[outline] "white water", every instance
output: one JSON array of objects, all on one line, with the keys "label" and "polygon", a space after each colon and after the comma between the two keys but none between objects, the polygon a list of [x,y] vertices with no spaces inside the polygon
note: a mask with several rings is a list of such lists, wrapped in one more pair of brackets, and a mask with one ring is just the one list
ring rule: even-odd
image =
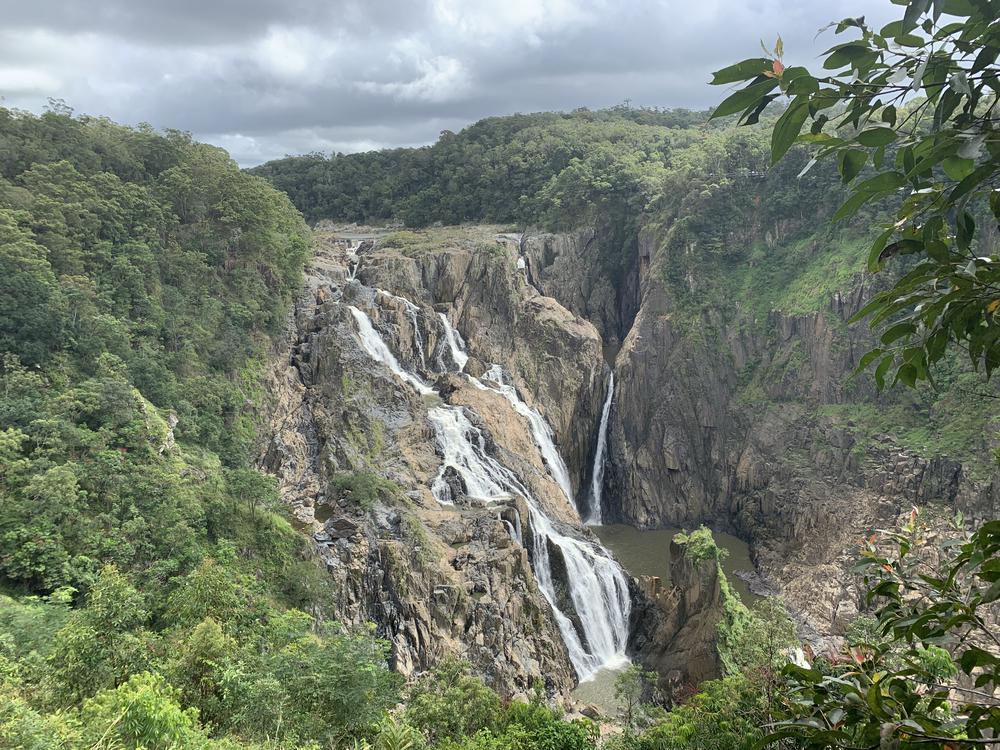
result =
[{"label": "white water", "polygon": [[607,449],[607,434],[610,414],[614,393],[614,376],[612,371],[610,376],[607,394],[603,407],[599,427],[598,440],[595,455],[588,512],[584,522],[588,525],[602,525],[602,497]]},{"label": "white water", "polygon": [[482,380],[491,382],[479,384],[504,396],[516,411],[528,421],[534,440],[540,451],[550,474],[559,485],[569,503],[574,505],[572,488],[567,467],[555,446],[552,431],[549,425],[539,412],[523,402],[512,385],[505,383],[503,369],[494,363],[482,376]]},{"label": "white water", "polygon": [[465,371],[464,370],[469,358],[464,349],[464,342],[459,334],[452,326],[447,316],[443,313],[438,314],[444,326],[445,336],[452,358],[458,367],[459,372]]},{"label": "white water", "polygon": [[426,360],[424,344],[417,316],[420,312],[420,308],[409,300],[382,289],[376,289],[377,292],[398,301],[404,305],[411,322],[414,333],[414,342],[417,349],[422,367],[426,368]]},{"label": "white water", "polygon": [[404,370],[394,355],[374,328],[369,317],[363,312],[351,304],[349,308],[358,326],[360,339],[363,349],[374,359],[384,364],[397,376],[412,386],[421,394],[428,395],[435,393],[433,389],[427,385],[418,377]]},{"label": "white water", "polygon": [[[435,499],[444,504],[452,504],[452,497],[443,475],[449,466],[462,477],[468,496],[487,502],[504,500],[516,495],[523,498],[529,510],[533,566],[540,590],[551,607],[571,661],[580,679],[588,680],[601,668],[625,663],[630,601],[626,579],[618,565],[600,544],[564,535],[556,529],[527,488],[512,471],[487,453],[485,437],[460,407],[444,404],[431,408],[428,414],[443,456],[443,464],[431,487]],[[551,430],[539,413],[522,402],[514,388],[503,383],[503,372],[495,365],[486,375],[496,386],[473,382],[503,394],[518,413],[527,419],[539,448],[556,480],[572,502],[567,470],[553,443]],[[416,376],[404,370],[364,313],[352,306],[351,311],[357,321],[362,347],[373,358],[422,393],[435,393]],[[550,559],[550,546],[559,549],[566,565],[568,593],[583,632],[582,640],[573,622],[558,606]],[[447,318],[443,316],[446,327],[446,336],[457,352],[466,358],[453,357],[463,369],[467,357],[459,344],[460,338],[448,336]],[[519,517],[514,539],[522,537]]]}]

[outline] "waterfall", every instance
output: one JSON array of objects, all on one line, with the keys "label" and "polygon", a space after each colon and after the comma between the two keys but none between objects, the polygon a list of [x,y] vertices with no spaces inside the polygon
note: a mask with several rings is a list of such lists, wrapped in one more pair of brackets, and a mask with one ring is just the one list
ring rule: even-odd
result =
[{"label": "waterfall", "polygon": [[[503,501],[517,495],[524,500],[529,512],[533,569],[541,592],[550,605],[574,669],[581,680],[586,680],[603,667],[624,663],[631,601],[626,580],[619,566],[599,543],[561,534],[516,474],[487,453],[487,439],[460,407],[442,403],[427,410],[443,459],[442,466],[432,483],[431,492],[441,504],[452,504],[451,489],[444,475],[450,468],[464,482],[467,496],[485,502]],[[480,387],[501,393],[528,422],[533,436],[552,474],[572,503],[567,469],[553,442],[551,429],[540,414],[522,401],[513,387],[505,383],[502,370],[494,365],[484,377],[494,385],[469,378]],[[423,394],[436,392],[415,375],[405,371],[361,309],[349,307],[357,323],[362,347],[369,355]],[[567,593],[580,623],[581,633],[559,605],[550,558],[550,549],[557,549],[565,562]],[[453,350],[453,358],[461,370],[468,359],[455,332],[442,314],[446,339]],[[514,538],[520,540],[522,535],[519,516]]]},{"label": "waterfall", "polygon": [[472,381],[479,386],[487,388],[503,395],[517,412],[528,421],[533,438],[545,461],[550,474],[559,485],[570,504],[574,505],[572,488],[567,467],[555,446],[551,428],[539,412],[524,403],[513,386],[506,383],[502,368],[494,363],[482,376],[483,381],[491,381],[494,385]]},{"label": "waterfall", "polygon": [[433,389],[425,384],[419,377],[404,370],[394,355],[374,328],[369,317],[364,312],[349,304],[349,309],[358,326],[360,340],[363,348],[369,356],[385,365],[398,377],[408,383],[423,395],[429,395],[435,393]]},{"label": "waterfall", "polygon": [[463,372],[467,363],[469,358],[464,349],[464,342],[459,334],[451,324],[447,316],[443,313],[438,313],[444,327],[445,339],[447,343],[453,360],[458,368],[459,372]]},{"label": "waterfall", "polygon": [[598,439],[593,467],[591,489],[587,516],[584,520],[587,525],[600,525],[602,521],[602,497],[607,449],[607,435],[610,413],[614,395],[614,375],[611,371],[608,388],[601,415],[599,426]]},{"label": "waterfall", "polygon": [[426,361],[424,344],[417,316],[420,312],[420,308],[409,300],[382,289],[376,289],[377,292],[397,301],[403,304],[411,321],[414,333],[414,343],[418,353],[422,367],[426,368]]}]

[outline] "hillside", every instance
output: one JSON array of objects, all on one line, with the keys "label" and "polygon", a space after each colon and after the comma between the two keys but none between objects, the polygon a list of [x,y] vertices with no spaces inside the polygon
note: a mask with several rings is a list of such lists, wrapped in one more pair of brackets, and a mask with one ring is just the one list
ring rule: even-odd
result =
[{"label": "hillside", "polygon": [[[993,425],[980,383],[955,362],[936,391],[877,393],[866,377],[848,378],[872,335],[847,321],[874,289],[860,269],[869,227],[884,217],[879,206],[845,227],[826,223],[843,194],[835,175],[819,166],[801,178],[802,153],[769,170],[765,132],[706,121],[702,113],[618,109],[491,118],[425,148],[352,155],[292,157],[242,173],[224,152],[181,133],[123,128],[104,119],[0,112],[0,549],[0,745],[28,748],[236,748],[405,747],[462,750],[692,747],[726,723],[732,746],[759,737],[767,712],[758,675],[781,665],[800,639],[825,656],[843,645],[865,604],[851,564],[855,539],[923,504],[940,521],[960,509],[974,520],[997,515]],[[752,589],[783,592],[797,638],[782,604],[767,598],[750,611],[733,592],[708,529],[678,536],[661,553],[669,579],[629,575],[584,522],[595,517],[645,528],[712,526],[750,543]],[[609,690],[637,712],[581,705],[571,692],[585,679],[618,675]],[[394,224],[391,230],[309,231],[308,220]]]}]

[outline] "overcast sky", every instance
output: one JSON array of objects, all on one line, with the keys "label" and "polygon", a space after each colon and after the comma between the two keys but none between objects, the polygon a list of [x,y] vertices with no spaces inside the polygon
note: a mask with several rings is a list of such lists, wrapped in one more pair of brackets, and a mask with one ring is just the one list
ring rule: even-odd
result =
[{"label": "overcast sky", "polygon": [[193,132],[197,138],[226,147],[244,167],[287,154],[362,150],[433,142],[442,129],[456,130],[484,116],[530,111],[604,107],[630,100],[633,105],[706,107],[722,98],[723,92],[707,85],[712,70],[760,53],[759,38],[784,37],[786,64],[814,64],[816,54],[837,41],[830,30],[816,38],[817,30],[831,20],[862,14],[880,25],[897,15],[887,0],[457,0],[0,0],[0,95],[4,106],[41,111],[50,97],[63,99],[79,113],[105,115],[129,125],[141,122]]}]

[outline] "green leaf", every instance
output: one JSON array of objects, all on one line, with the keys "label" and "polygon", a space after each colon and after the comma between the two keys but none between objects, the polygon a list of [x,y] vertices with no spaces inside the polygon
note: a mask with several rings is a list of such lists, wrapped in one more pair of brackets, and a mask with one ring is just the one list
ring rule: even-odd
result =
[{"label": "green leaf", "polygon": [[909,0],[904,16],[902,24],[902,31],[908,32],[916,27],[920,18],[928,9],[930,5],[930,0]]},{"label": "green leaf", "polygon": [[953,180],[960,181],[971,174],[975,169],[975,162],[971,159],[967,159],[955,156],[943,159],[942,167],[947,176]]},{"label": "green leaf", "polygon": [[855,369],[856,373],[864,370],[876,359],[883,354],[885,350],[881,348],[876,348],[863,355]]},{"label": "green leaf", "polygon": [[988,163],[975,170],[969,175],[964,178],[951,192],[947,197],[948,203],[954,203],[972,191],[980,184],[994,174],[996,170],[996,166],[992,163]]},{"label": "green leaf", "polygon": [[841,152],[838,168],[843,178],[844,183],[850,182],[860,173],[867,161],[868,157],[868,153],[864,151],[856,149],[848,149]]},{"label": "green leaf", "polygon": [[908,322],[904,322],[895,325],[886,330],[881,337],[881,342],[885,345],[889,345],[901,338],[915,333],[917,329],[915,324]]},{"label": "green leaf", "polygon": [[713,112],[711,116],[712,119],[741,112],[753,106],[756,102],[778,86],[778,79],[764,79],[735,92],[724,100]]},{"label": "green leaf", "polygon": [[856,136],[857,142],[866,147],[876,147],[886,145],[894,141],[897,136],[893,129],[886,127],[876,127],[864,131]]},{"label": "green leaf", "polygon": [[867,267],[873,272],[878,270],[882,253],[888,241],[894,232],[894,228],[890,228],[879,235],[872,245],[869,252]]},{"label": "green leaf", "polygon": [[797,138],[808,115],[808,98],[804,94],[795,98],[776,123],[772,134],[771,151],[772,164],[778,162],[788,150]]},{"label": "green leaf", "polygon": [[[885,387],[885,377],[888,371],[891,367],[895,358],[890,354],[883,359],[876,368],[874,376],[878,390],[883,391]],[[892,583],[887,581],[887,585]]]},{"label": "green leaf", "polygon": [[855,43],[850,43],[845,45],[832,49],[823,64],[824,68],[830,70],[838,69],[847,66],[856,67],[859,62],[867,57],[873,57],[874,53],[867,47],[863,45]]},{"label": "green leaf", "polygon": [[722,69],[713,73],[712,85],[722,85],[752,79],[763,73],[772,69],[772,60],[765,58],[751,58]]},{"label": "green leaf", "polygon": [[891,191],[900,188],[906,184],[906,177],[902,173],[895,171],[890,171],[872,177],[857,184],[853,189],[857,192],[862,192],[873,194]]},{"label": "green leaf", "polygon": [[810,75],[801,75],[792,79],[787,87],[787,93],[790,95],[809,94],[818,92],[819,88],[819,84],[818,80]]},{"label": "green leaf", "polygon": [[834,223],[852,215],[865,204],[871,200],[871,195],[867,193],[854,192],[834,214],[830,220]]},{"label": "green leaf", "polygon": [[982,649],[973,646],[963,653],[960,660],[960,664],[963,671],[968,674],[976,667],[1000,664],[1000,659]]}]

